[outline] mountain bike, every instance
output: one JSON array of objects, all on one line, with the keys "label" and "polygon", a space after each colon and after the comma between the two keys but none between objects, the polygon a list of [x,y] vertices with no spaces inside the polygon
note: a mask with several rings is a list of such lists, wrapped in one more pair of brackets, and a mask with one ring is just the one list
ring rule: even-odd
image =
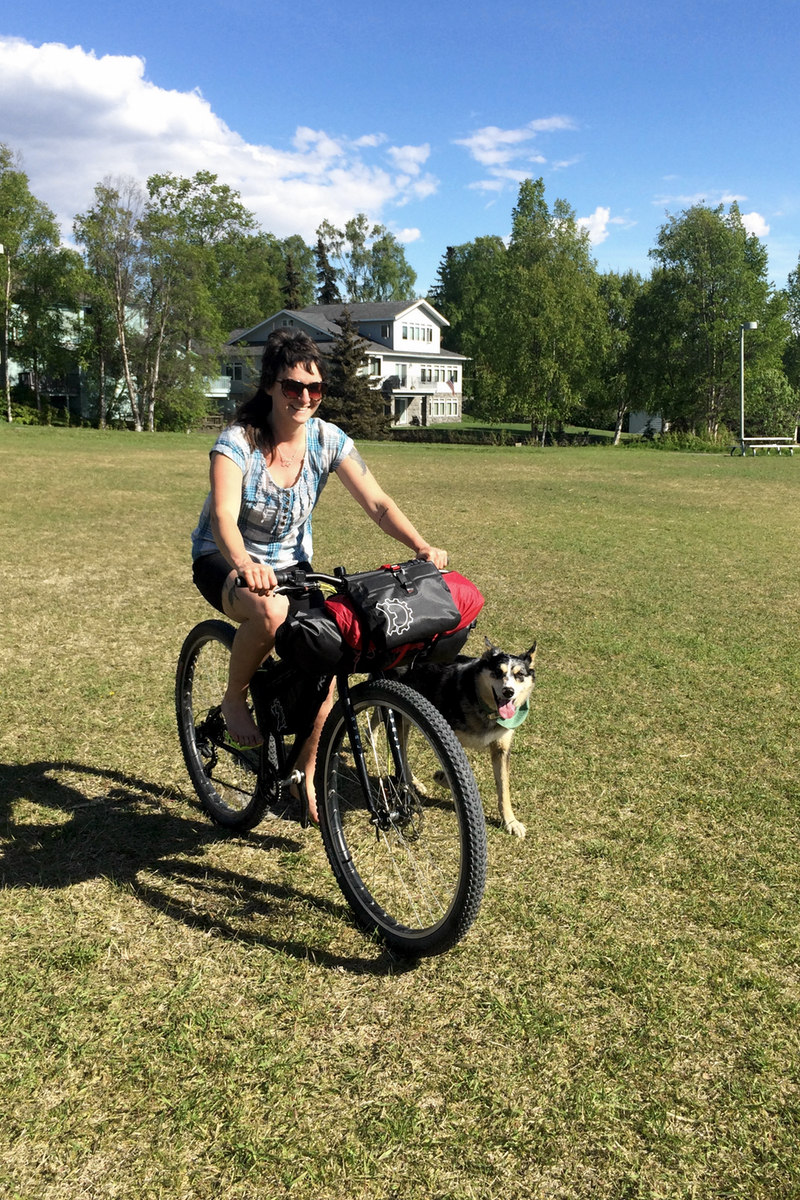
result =
[{"label": "mountain bike", "polygon": [[[375,674],[351,687],[348,669],[336,673],[337,700],[324,725],[318,752],[315,778],[321,835],[332,871],[359,925],[397,952],[419,956],[441,953],[456,944],[474,923],[482,900],[487,868],[486,830],[478,788],[462,747],[438,711],[419,694],[398,681]],[[332,675],[314,677],[270,656],[255,674],[249,688],[250,703],[264,742],[258,749],[237,747],[228,736],[220,706],[226,686],[235,627],[223,620],[207,620],[194,627],[185,640],[177,663],[176,708],[181,747],[192,783],[207,814],[222,827],[243,831],[252,829],[268,814],[279,815],[292,788],[298,793],[301,826],[309,823],[305,779],[294,765],[330,687]],[[340,593],[345,587],[343,576],[292,571],[279,574],[279,592],[297,604],[324,585]]]}]

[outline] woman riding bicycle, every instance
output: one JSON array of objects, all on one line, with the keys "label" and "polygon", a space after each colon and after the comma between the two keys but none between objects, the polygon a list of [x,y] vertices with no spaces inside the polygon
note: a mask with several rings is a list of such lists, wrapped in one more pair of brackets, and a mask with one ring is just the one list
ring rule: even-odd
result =
[{"label": "woman riding bicycle", "polygon": [[[253,674],[273,648],[277,630],[288,613],[288,599],[273,592],[277,584],[275,571],[312,559],[312,512],[332,470],[377,526],[419,557],[444,568],[448,553],[429,544],[376,481],[352,441],[341,429],[314,416],[325,391],[323,359],[316,344],[304,333],[284,328],[271,333],[264,349],[259,387],[254,396],[241,404],[231,425],[219,436],[210,453],[210,491],[192,536],[194,584],[213,606],[239,624],[231,653],[228,685],[221,706],[230,738],[240,746],[257,746],[264,740],[247,706],[247,689]],[[332,702],[329,694],[296,765],[305,774],[311,819],[317,820],[313,776],[319,736]],[[237,589],[236,576],[243,576],[247,586]]]}]

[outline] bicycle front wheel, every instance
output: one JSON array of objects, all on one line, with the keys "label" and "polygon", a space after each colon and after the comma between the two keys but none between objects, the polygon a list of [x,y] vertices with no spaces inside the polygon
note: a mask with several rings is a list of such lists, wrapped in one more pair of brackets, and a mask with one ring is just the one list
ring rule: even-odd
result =
[{"label": "bicycle front wheel", "polygon": [[179,657],[176,680],[176,713],[181,747],[192,783],[207,813],[216,823],[229,828],[249,830],[259,823],[267,807],[267,798],[257,785],[261,749],[237,749],[228,740],[220,706],[227,684],[231,649],[236,630],[230,625],[220,620],[209,620],[197,625],[186,638]]},{"label": "bicycle front wheel", "polygon": [[[419,694],[395,680],[360,683],[350,694],[363,753],[362,770],[353,751],[341,702],[336,705],[325,724],[318,753],[316,782],[322,837],[333,872],[359,923],[397,951],[416,955],[442,953],[463,937],[477,916],[484,889],[487,865],[486,829],[476,782],[459,742],[437,710]],[[366,799],[365,787],[369,787],[375,813]]]}]

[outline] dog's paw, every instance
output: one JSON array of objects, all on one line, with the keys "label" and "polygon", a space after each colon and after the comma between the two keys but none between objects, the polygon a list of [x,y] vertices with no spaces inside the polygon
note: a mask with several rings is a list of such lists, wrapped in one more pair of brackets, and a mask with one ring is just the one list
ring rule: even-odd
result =
[{"label": "dog's paw", "polygon": [[416,776],[412,775],[412,783],[414,788],[418,795],[427,797],[429,793],[427,788],[425,786]]},{"label": "dog's paw", "polygon": [[442,787],[447,787],[447,779],[443,770],[439,769],[433,774],[433,779],[436,784]]},{"label": "dog's paw", "polygon": [[526,835],[526,826],[520,822],[515,818],[505,822],[505,831],[520,839],[524,839]]}]

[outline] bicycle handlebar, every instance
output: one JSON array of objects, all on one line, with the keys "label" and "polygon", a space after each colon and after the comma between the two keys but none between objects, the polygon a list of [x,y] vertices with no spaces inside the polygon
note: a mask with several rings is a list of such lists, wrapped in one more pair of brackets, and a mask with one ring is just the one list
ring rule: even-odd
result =
[{"label": "bicycle handlebar", "polygon": [[[310,571],[306,571],[302,565],[275,571],[277,585],[272,594],[283,594],[287,592],[305,590],[311,585],[322,583],[330,585],[340,593],[346,590],[346,579],[344,568],[339,567],[335,568],[336,573],[332,575]],[[245,578],[240,575],[236,577],[235,586],[239,588],[248,587]]]},{"label": "bicycle handlebar", "polygon": [[[308,572],[296,567],[275,571],[277,586],[272,594],[282,594],[288,591],[304,588],[309,585],[320,583],[326,583],[334,587],[338,590],[342,590],[344,581],[342,577],[313,572]],[[248,586],[244,576],[238,575],[235,581],[235,587],[244,589]]]}]

